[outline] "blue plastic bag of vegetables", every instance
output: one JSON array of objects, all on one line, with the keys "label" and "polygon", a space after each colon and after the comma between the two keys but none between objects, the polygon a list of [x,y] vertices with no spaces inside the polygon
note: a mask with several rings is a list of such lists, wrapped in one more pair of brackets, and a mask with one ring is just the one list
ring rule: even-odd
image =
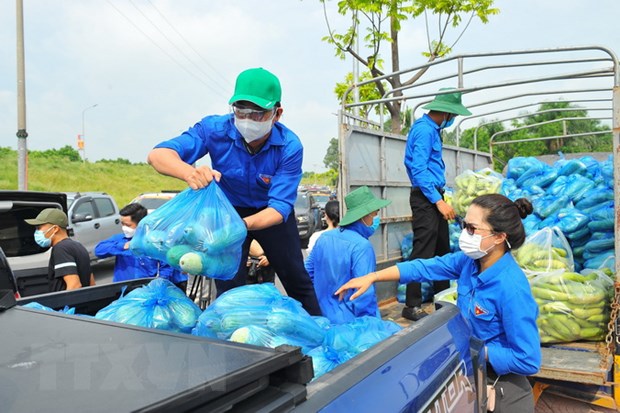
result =
[{"label": "blue plastic bag of vegetables", "polygon": [[95,319],[105,320],[145,327],[185,333],[189,333],[195,325],[201,313],[200,308],[179,289],[168,280],[161,278],[156,278],[147,284],[130,292],[97,312]]},{"label": "blue plastic bag of vegetables", "polygon": [[31,302],[21,306],[25,308],[30,308],[40,310],[52,312],[57,312],[71,315],[75,315],[75,308],[67,306],[66,306],[62,309],[60,309],[57,311],[49,307],[43,305],[37,302]]},{"label": "blue plastic bag of vegetables", "polygon": [[232,279],[237,272],[241,261],[242,246],[248,232],[243,221],[216,182],[213,182],[205,188],[197,190],[187,189],[143,219],[139,224],[129,247],[135,254],[148,256],[166,262],[173,267],[192,275],[201,275],[224,280]]},{"label": "blue plastic bag of vegetables", "polygon": [[191,333],[195,335],[228,339],[239,328],[250,326],[260,326],[268,328],[279,336],[294,337],[306,347],[312,348],[321,344],[325,334],[325,329],[311,316],[303,308],[301,303],[287,296],[283,296],[272,283],[265,283],[237,287],[226,292],[216,299],[200,316],[195,327]]},{"label": "blue plastic bag of vegetables", "polygon": [[542,170],[542,162],[534,157],[517,157],[511,158],[508,162],[506,176],[508,178],[517,180],[519,178],[529,170]]}]

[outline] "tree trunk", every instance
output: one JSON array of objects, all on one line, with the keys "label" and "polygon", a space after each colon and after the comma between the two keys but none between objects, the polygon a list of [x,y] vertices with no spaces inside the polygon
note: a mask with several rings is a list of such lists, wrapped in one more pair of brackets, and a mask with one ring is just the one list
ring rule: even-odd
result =
[{"label": "tree trunk", "polygon": [[[396,23],[393,17],[391,17],[390,22],[391,47],[392,67],[392,72],[395,73],[400,70],[399,57],[399,51],[398,36],[399,32],[396,27]],[[391,132],[399,135],[402,129],[401,118],[402,101],[393,101],[392,103],[387,105],[392,120],[391,127]],[[397,89],[401,87],[400,75],[394,77],[391,83],[393,88]],[[400,90],[391,95],[394,97],[402,96],[403,94]]]}]

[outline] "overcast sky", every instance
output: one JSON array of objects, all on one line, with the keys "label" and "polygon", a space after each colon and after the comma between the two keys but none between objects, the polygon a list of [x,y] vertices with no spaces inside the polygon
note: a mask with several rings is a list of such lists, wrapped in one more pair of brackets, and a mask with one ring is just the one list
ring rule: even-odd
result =
[{"label": "overcast sky", "polygon": [[[305,148],[304,170],[324,171],[323,159],[330,139],[337,136],[337,102],[333,88],[351,69],[351,61],[335,58],[332,46],[320,40],[327,34],[321,3],[317,0],[175,0],[24,0],[28,148],[35,151],[75,144],[84,119],[86,155],[89,160],[125,158],[134,162],[145,161],[148,151],[158,142],[178,135],[206,115],[227,113],[235,78],[240,71],[250,67],[264,67],[277,75],[282,82],[284,115],[281,121],[299,135]],[[485,25],[475,20],[455,48],[455,54],[596,44],[608,47],[620,54],[620,31],[617,26],[620,0],[499,0],[494,3],[502,11]],[[15,0],[1,0],[0,8],[0,146],[17,147],[16,58]],[[421,55],[425,41],[423,20],[407,22],[401,34],[401,67],[416,66],[426,61]],[[333,0],[328,10],[338,28],[345,22],[335,17]]]}]

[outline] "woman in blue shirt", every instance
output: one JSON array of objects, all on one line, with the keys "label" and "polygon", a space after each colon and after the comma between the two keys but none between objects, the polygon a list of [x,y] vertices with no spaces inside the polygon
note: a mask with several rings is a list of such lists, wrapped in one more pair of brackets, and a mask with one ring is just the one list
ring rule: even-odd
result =
[{"label": "woman in blue shirt", "polygon": [[[474,335],[484,341],[488,360],[488,376],[494,382],[499,377],[496,386],[496,412],[534,412],[533,392],[526,376],[536,373],[539,369],[541,360],[540,341],[536,322],[538,308],[533,298],[527,278],[511,256],[511,250],[519,248],[525,240],[525,234],[521,219],[533,212],[532,204],[524,198],[513,201],[499,194],[487,194],[474,199],[462,223],[463,229],[459,241],[461,251],[435,258],[403,262],[391,267],[351,280],[338,289],[335,294],[353,300],[362,294],[376,281],[398,281],[402,283],[453,279],[458,280],[458,295],[457,304],[465,318],[470,322]],[[351,295],[349,289],[357,290]]]}]

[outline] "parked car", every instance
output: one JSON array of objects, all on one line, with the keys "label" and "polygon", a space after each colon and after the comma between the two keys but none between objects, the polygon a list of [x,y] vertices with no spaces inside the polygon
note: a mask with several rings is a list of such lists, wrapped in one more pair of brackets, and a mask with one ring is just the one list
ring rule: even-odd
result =
[{"label": "parked car", "polygon": [[27,224],[24,220],[34,218],[45,208],[59,208],[68,214],[68,231],[70,236],[84,245],[93,261],[97,260],[93,250],[97,243],[121,231],[119,211],[114,199],[107,193],[97,193],[17,191],[0,191],[0,247],[4,252],[17,280],[17,288],[22,296],[45,293],[49,291],[47,277],[50,248],[41,248],[34,240],[35,227]]},{"label": "parked car", "polygon": [[96,245],[101,241],[121,232],[119,209],[115,201],[112,196],[104,192],[66,192],[67,196],[68,212],[70,235],[87,249],[92,261],[97,260],[94,250]]},{"label": "parked car", "polygon": [[325,219],[324,210],[325,212],[325,206],[328,201],[333,198],[331,192],[327,191],[321,191],[317,192],[311,192],[320,209],[320,215],[321,229],[327,228],[327,223]]},{"label": "parked car", "polygon": [[180,191],[174,190],[162,190],[161,192],[151,193],[142,193],[132,200],[131,203],[139,203],[145,207],[148,211],[150,213],[170,200],[176,196]]},{"label": "parked car", "polygon": [[308,192],[298,192],[296,202],[294,208],[297,221],[297,225],[302,248],[307,248],[310,236],[319,228],[320,218],[320,209],[312,194]]}]

